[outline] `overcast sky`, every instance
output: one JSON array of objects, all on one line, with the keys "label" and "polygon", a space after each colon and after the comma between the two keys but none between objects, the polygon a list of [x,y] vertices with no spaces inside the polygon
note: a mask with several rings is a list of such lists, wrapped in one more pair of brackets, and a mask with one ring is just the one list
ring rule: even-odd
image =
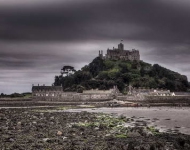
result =
[{"label": "overcast sky", "polygon": [[98,54],[99,49],[106,52],[107,48],[116,47],[122,38],[126,50],[134,48],[140,50],[141,60],[154,64],[156,63],[187,76],[190,80],[190,0],[0,0],[0,89],[0,93],[26,92],[31,90],[32,84],[42,84],[51,85],[54,80],[54,76],[60,74],[60,69],[65,65],[73,65],[77,70],[92,61]]}]

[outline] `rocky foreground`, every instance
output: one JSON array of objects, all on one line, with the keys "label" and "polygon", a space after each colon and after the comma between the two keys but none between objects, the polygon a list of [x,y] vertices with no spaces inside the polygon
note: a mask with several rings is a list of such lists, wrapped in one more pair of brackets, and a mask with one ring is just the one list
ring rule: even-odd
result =
[{"label": "rocky foreground", "polygon": [[77,149],[80,150],[107,150],[155,150],[190,150],[190,136],[177,133],[175,134],[161,133],[153,127],[147,127],[145,122],[141,121],[141,122],[136,123],[135,127],[130,127],[126,124],[133,120],[133,118],[127,118],[122,116],[118,117],[97,113],[93,113],[83,112],[79,113],[61,112],[52,112],[48,109],[0,109],[0,150],[6,150],[10,149],[29,150],[31,149],[36,150],[73,150]]}]

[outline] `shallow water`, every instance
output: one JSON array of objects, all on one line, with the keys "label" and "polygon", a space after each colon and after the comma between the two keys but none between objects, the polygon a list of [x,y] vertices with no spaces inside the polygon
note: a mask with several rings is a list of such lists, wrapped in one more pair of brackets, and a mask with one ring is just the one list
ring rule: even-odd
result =
[{"label": "shallow water", "polygon": [[104,108],[99,108],[89,109],[91,108],[85,109],[70,109],[66,111],[73,112],[87,111],[90,112],[98,112],[109,113],[109,114],[113,113],[117,115],[123,115],[127,117],[132,117],[138,120],[143,120],[147,122],[149,126],[156,126],[160,131],[169,132],[175,132],[173,133],[179,132],[190,135],[190,108],[188,107],[177,108],[171,107],[157,107],[147,108],[143,107],[135,108],[126,107],[108,108],[102,107]]}]

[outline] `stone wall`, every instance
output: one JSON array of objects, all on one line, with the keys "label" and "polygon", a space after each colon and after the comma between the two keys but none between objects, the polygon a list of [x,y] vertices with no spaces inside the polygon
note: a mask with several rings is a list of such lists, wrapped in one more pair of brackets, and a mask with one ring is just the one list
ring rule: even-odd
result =
[{"label": "stone wall", "polygon": [[168,103],[172,104],[185,103],[190,105],[190,96],[143,96],[143,97],[131,95],[127,95],[125,96],[118,96],[117,99],[118,100],[133,102],[146,103],[150,103],[148,104],[155,103],[159,103],[161,104]]},{"label": "stone wall", "polygon": [[37,96],[33,96],[34,101],[35,100],[48,101],[95,101],[108,100],[113,99],[113,96],[110,94],[103,93],[101,94],[92,94],[78,93],[62,92],[58,93],[60,92],[55,93],[57,92],[48,92],[44,93],[40,92],[39,94],[37,93],[36,92]]},{"label": "stone wall", "polygon": [[153,103],[190,103],[190,96],[146,96],[145,99],[146,102]]},{"label": "stone wall", "polygon": [[86,94],[109,94],[113,93],[113,89],[107,90],[100,90],[96,89],[93,89],[89,90],[84,90],[83,93]]},{"label": "stone wall", "polygon": [[117,96],[117,100],[128,101],[138,101],[136,100],[141,101],[142,101],[146,98],[145,97],[144,95],[137,94],[139,95],[129,95]]}]

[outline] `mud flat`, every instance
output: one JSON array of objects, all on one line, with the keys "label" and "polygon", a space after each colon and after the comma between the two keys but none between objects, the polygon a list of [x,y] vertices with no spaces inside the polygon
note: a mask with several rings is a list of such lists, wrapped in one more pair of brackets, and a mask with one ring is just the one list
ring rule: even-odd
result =
[{"label": "mud flat", "polygon": [[[73,150],[88,149],[97,150],[104,149],[123,150],[121,149],[130,150],[190,150],[190,136],[179,133],[161,133],[156,128],[147,125],[146,121],[137,119],[133,116],[124,117],[124,115],[120,116],[112,114],[90,112],[77,110],[81,112],[73,112],[64,112],[69,108],[63,107],[58,108],[33,108],[27,109],[23,108],[11,109],[0,109],[0,149],[9,149],[13,150],[17,149],[22,150],[31,150],[35,149],[44,150]],[[87,110],[97,111],[98,109],[92,108]]]}]

